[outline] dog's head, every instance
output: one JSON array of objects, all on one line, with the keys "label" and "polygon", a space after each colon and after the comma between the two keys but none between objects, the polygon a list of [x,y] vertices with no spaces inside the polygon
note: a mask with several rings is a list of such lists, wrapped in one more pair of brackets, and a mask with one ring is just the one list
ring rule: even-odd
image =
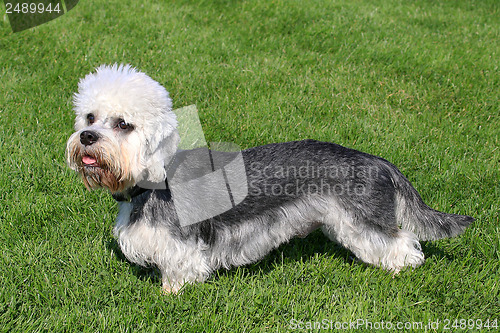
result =
[{"label": "dog's head", "polygon": [[89,74],[79,82],[78,91],[74,97],[74,107],[76,115],[75,131],[68,140],[66,152],[68,165],[74,170],[80,173],[85,184],[89,188],[105,187],[114,192],[120,192],[134,185],[141,180],[156,183],[163,182],[166,177],[165,167],[175,153],[179,139],[175,114],[172,111],[172,103],[168,93],[162,86],[145,74],[140,72],[128,65],[116,65],[111,66],[103,65],[96,69],[95,73]]}]

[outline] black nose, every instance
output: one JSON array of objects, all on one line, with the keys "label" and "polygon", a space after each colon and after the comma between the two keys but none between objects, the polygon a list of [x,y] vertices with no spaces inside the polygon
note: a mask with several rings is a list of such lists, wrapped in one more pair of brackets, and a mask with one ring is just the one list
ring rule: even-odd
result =
[{"label": "black nose", "polygon": [[80,141],[83,145],[87,146],[91,145],[97,141],[98,141],[99,137],[97,133],[92,131],[83,131],[80,135]]}]

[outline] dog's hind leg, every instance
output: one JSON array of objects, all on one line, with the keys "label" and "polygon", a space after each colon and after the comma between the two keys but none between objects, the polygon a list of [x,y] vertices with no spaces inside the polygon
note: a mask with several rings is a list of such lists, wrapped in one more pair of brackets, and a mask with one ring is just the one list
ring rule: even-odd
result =
[{"label": "dog's hind leg", "polygon": [[397,272],[406,267],[416,267],[424,263],[424,258],[419,241],[415,235],[408,231],[398,229],[394,220],[394,228],[389,231],[355,217],[345,212],[342,215],[337,212],[335,214],[327,215],[324,220],[322,230],[330,239],[339,243],[350,251],[359,259],[366,263],[381,267],[391,271]]}]

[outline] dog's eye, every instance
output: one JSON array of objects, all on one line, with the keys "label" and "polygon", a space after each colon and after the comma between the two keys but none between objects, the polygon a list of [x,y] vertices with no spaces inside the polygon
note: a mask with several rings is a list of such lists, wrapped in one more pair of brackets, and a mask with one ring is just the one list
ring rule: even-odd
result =
[{"label": "dog's eye", "polygon": [[129,130],[133,129],[133,125],[131,125],[127,123],[123,120],[119,120],[118,124],[117,122],[117,127],[122,130]]},{"label": "dog's eye", "polygon": [[91,113],[90,112],[87,116],[87,120],[89,125],[93,124],[95,121],[95,116]]}]

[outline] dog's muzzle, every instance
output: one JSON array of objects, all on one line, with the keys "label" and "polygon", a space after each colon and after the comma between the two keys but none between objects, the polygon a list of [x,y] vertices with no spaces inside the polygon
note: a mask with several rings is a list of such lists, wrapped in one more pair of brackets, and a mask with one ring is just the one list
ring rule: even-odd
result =
[{"label": "dog's muzzle", "polygon": [[99,136],[96,132],[90,131],[83,131],[80,135],[80,141],[83,145],[88,146],[92,145],[93,144],[98,141],[99,137]]}]

